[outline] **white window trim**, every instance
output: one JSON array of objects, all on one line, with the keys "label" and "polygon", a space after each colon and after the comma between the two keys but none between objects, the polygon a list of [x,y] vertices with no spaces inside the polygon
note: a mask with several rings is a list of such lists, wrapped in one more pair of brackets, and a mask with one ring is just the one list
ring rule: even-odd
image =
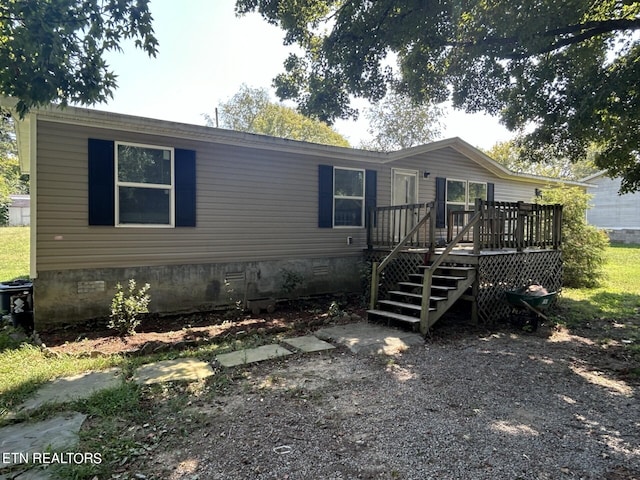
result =
[{"label": "white window trim", "polygon": [[[450,205],[463,205],[465,208],[465,210],[468,210],[470,206],[469,191],[469,184],[472,183],[485,186],[485,190],[488,195],[488,182],[477,181],[471,180],[466,180],[454,178],[446,178],[445,204]],[[450,202],[448,199],[448,181],[461,182],[465,183],[465,199],[464,203],[460,202]]]},{"label": "white window trim", "polygon": [[[333,210],[332,214],[333,224],[333,228],[342,229],[364,228],[365,224],[365,203],[366,181],[366,174],[365,169],[346,167],[333,167],[333,204],[332,206]],[[361,197],[357,196],[348,196],[336,195],[335,190],[336,183],[335,179],[336,171],[338,170],[346,170],[362,172],[363,184]],[[335,225],[336,211],[336,199],[343,199],[362,200],[361,217],[361,225]]]},{"label": "white window trim", "polygon": [[[128,142],[122,142],[116,141],[114,150],[115,192],[115,226],[119,228],[175,228],[175,149],[172,147],[157,145]],[[168,150],[170,154],[171,181],[170,185],[132,182],[120,182],[118,173],[118,148],[120,145],[154,149],[161,150]],[[169,224],[136,224],[130,223],[120,224],[119,195],[119,187],[127,187],[168,190],[170,198],[169,199]]]},{"label": "white window trim", "polygon": [[[485,185],[485,190],[488,195],[488,182],[477,181],[473,180],[466,180],[455,178],[446,178],[445,201],[445,209],[446,215],[445,222],[445,226],[447,226],[449,217],[448,212],[449,212],[448,205],[460,205],[464,207],[464,210],[470,210],[470,206],[474,206],[476,204],[470,205],[469,192],[469,184],[472,183],[481,185]],[[461,182],[465,183],[465,198],[464,202],[450,202],[448,199],[448,193],[449,181],[456,182]]]},{"label": "white window trim", "polygon": [[[454,205],[462,205],[466,208],[468,204],[468,181],[466,180],[455,178],[446,178],[445,202],[448,206],[449,204]],[[449,184],[450,180],[452,182],[461,182],[465,184],[465,198],[464,202],[453,202],[448,200],[448,196]]]}]

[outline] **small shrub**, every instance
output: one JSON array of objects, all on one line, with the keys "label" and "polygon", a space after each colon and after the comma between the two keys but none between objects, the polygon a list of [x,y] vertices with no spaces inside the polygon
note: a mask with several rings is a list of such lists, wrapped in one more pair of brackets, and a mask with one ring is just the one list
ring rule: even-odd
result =
[{"label": "small shrub", "polygon": [[281,287],[283,294],[287,297],[293,297],[293,294],[302,283],[304,278],[301,274],[292,270],[286,269],[282,269],[281,273],[282,277]]},{"label": "small shrub", "polygon": [[148,306],[150,301],[150,297],[147,292],[150,288],[150,284],[146,284],[141,288],[136,291],[136,280],[130,279],[128,283],[128,291],[124,291],[122,286],[118,283],[116,287],[117,291],[111,303],[111,313],[108,327],[117,331],[122,335],[130,335],[135,334],[135,330],[141,322],[139,315],[148,313]]},{"label": "small shrub", "polygon": [[0,329],[0,352],[5,351],[3,350],[18,348],[23,342],[26,338],[24,335],[24,333],[11,326],[7,325]]},{"label": "small shrub", "polygon": [[558,187],[542,190],[542,204],[563,204],[562,233],[563,284],[568,287],[595,287],[599,285],[604,277],[605,251],[609,244],[608,238],[604,232],[587,223],[586,218],[586,211],[591,197],[578,187]]},{"label": "small shrub", "polygon": [[226,296],[230,306],[232,305],[234,307],[225,311],[224,318],[228,320],[237,320],[241,316],[244,311],[245,303],[244,298],[245,294],[236,290],[233,285],[230,281],[225,279],[224,285],[225,289]]},{"label": "small shrub", "polygon": [[11,203],[7,200],[8,201],[0,201],[0,226],[8,226],[9,224],[9,203]]}]

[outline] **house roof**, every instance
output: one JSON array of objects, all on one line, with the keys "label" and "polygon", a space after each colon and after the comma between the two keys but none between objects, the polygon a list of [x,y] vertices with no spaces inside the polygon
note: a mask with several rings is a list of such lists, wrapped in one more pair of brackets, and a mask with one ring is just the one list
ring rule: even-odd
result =
[{"label": "house roof", "polygon": [[[458,137],[454,137],[389,153],[364,150],[354,148],[331,146],[224,129],[128,115],[76,107],[60,107],[52,105],[34,110],[23,119],[16,122],[16,129],[21,167],[25,174],[29,172],[31,158],[35,157],[36,119],[38,117],[49,121],[131,131],[141,133],[151,134],[270,150],[287,151],[296,153],[382,164],[389,163],[412,156],[446,148],[452,148],[500,178],[510,179],[524,182],[539,183],[566,184],[587,187],[586,183],[513,172],[489,157],[480,150]],[[0,97],[0,106],[11,108],[15,107],[16,99]]]},{"label": "house roof", "polygon": [[[579,180],[582,182],[587,183],[593,180],[606,174],[606,170],[601,170],[581,179]],[[589,186],[595,187],[595,185],[591,185]]]},{"label": "house roof", "polygon": [[389,158],[385,161],[389,162],[415,155],[426,153],[444,148],[451,148],[488,170],[500,178],[529,182],[542,183],[546,182],[551,183],[572,185],[576,186],[587,187],[588,185],[582,181],[574,181],[530,174],[513,172],[487,155],[479,149],[458,137],[452,137],[427,144],[409,148],[394,152],[389,153]]}]

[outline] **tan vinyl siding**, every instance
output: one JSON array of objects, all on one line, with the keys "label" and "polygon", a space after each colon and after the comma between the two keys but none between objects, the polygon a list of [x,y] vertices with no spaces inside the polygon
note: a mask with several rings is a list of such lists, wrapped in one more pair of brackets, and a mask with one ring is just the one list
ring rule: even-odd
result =
[{"label": "tan vinyl siding", "polygon": [[[452,148],[450,147],[402,159],[385,164],[385,171],[379,173],[378,184],[378,205],[388,205],[390,201],[391,189],[391,168],[397,168],[418,171],[418,193],[420,202],[429,202],[435,200],[435,181],[436,177],[491,183],[495,183],[495,200],[513,202],[522,201],[529,202],[533,200],[536,188],[543,188],[544,184],[537,182],[500,178],[482,166]],[[428,178],[424,178],[423,172],[429,172]]]},{"label": "tan vinyl siding", "polygon": [[[40,121],[38,125],[38,214],[37,254],[39,271],[108,267],[142,266],[297,258],[360,255],[367,235],[364,228],[318,229],[318,164],[363,168],[360,163],[281,152],[185,140],[76,126],[52,122]],[[97,138],[176,147],[195,150],[197,165],[197,228],[125,228],[88,226],[87,188],[87,138]],[[354,237],[353,245],[347,245],[346,236]]]},{"label": "tan vinyl siding", "polygon": [[[255,137],[255,143],[236,145],[207,141],[202,127],[195,127],[200,135],[197,140],[187,140],[183,135],[135,133],[124,129],[83,126],[40,118],[37,127],[37,237],[36,241],[37,271],[46,271],[115,267],[174,265],[359,256],[366,245],[366,230],[362,228],[318,228],[318,165],[377,170],[377,206],[390,205],[392,167],[419,171],[419,200],[426,203],[435,199],[435,177],[442,177],[495,183],[495,200],[508,201],[530,201],[538,184],[530,180],[499,178],[484,166],[449,146],[390,161],[385,154],[376,155],[347,149],[323,148],[293,142],[280,149],[274,148],[274,139]],[[160,228],[122,228],[88,225],[88,138],[182,148],[196,151],[197,210],[196,227]],[[353,244],[347,245],[347,237],[353,237]],[[428,178],[422,177],[425,171],[431,172]]]}]

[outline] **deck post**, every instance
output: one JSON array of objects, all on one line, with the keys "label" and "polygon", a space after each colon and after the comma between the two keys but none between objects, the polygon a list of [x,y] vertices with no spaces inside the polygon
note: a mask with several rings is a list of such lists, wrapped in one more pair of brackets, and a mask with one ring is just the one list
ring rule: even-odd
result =
[{"label": "deck post", "polygon": [[378,266],[378,262],[372,262],[371,280],[370,293],[370,308],[374,310],[377,302],[378,294],[379,277]]},{"label": "deck post", "polygon": [[429,220],[429,251],[432,252],[435,250],[435,246],[436,244],[435,240],[436,228],[436,216],[435,214],[431,214]]},{"label": "deck post", "polygon": [[472,287],[471,313],[472,321],[476,326],[479,324],[478,309],[479,280],[479,275],[476,275]]},{"label": "deck post", "polygon": [[554,210],[554,219],[555,225],[553,237],[554,248],[559,249],[562,244],[562,232],[563,210],[562,205],[556,204]]},{"label": "deck post", "polygon": [[517,204],[517,213],[516,236],[516,251],[521,252],[525,244],[525,213],[522,207],[523,202],[519,201]]},{"label": "deck post", "polygon": [[429,325],[429,313],[431,292],[432,280],[432,271],[429,265],[424,271],[424,276],[423,281],[421,305],[420,320],[420,333],[424,336],[428,333]]},{"label": "deck post", "polygon": [[484,202],[480,199],[475,199],[475,211],[480,214],[479,220],[473,228],[473,254],[479,254],[481,250],[481,231],[483,227],[484,213]]}]

